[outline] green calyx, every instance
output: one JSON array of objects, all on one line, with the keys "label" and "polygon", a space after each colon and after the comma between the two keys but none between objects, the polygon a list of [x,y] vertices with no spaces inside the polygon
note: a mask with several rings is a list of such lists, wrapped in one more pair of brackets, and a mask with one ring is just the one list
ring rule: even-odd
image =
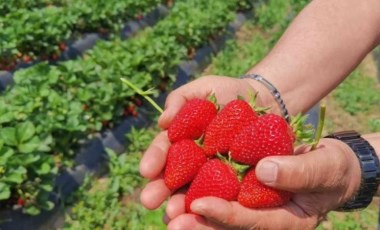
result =
[{"label": "green calyx", "polygon": [[210,94],[207,98],[207,100],[208,100],[213,103],[218,111],[219,111],[220,107],[221,106],[217,103],[217,99],[215,93]]},{"label": "green calyx", "polygon": [[230,154],[229,152],[228,157],[226,157],[219,153],[217,153],[217,155],[218,159],[219,159],[226,164],[230,166],[236,171],[239,181],[242,181],[247,171],[251,166],[249,165],[243,164],[236,162],[231,158]]},{"label": "green calyx", "polygon": [[306,123],[307,115],[303,115],[299,114],[291,118],[291,122],[290,124],[293,129],[296,139],[297,142],[303,143],[311,145],[312,150],[316,148],[318,144],[322,134],[324,124],[326,107],[323,103],[320,107],[319,118],[317,129],[315,130],[311,124],[304,124]]},{"label": "green calyx", "polygon": [[155,88],[151,88],[145,91],[142,90],[135,85],[131,82],[125,78],[120,78],[121,81],[125,84],[131,88],[138,94],[144,97],[158,112],[163,113],[163,110],[150,96],[156,93],[154,89]]},{"label": "green calyx", "polygon": [[[259,93],[259,92],[248,91],[248,102],[249,104],[256,113],[260,116],[265,114],[269,111],[271,107],[262,107],[257,105],[257,97]],[[239,95],[237,99],[244,100],[244,99],[245,98]]]},{"label": "green calyx", "polygon": [[301,143],[311,144],[313,140],[314,130],[313,126],[310,124],[305,124],[308,116],[307,115],[303,115],[299,113],[295,116],[291,117],[290,127],[291,126],[292,127],[294,135],[295,135],[296,142]]}]

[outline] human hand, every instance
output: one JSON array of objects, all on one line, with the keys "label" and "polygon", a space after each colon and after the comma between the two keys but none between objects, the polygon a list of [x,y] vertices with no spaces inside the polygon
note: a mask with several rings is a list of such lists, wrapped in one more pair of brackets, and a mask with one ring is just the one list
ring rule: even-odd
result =
[{"label": "human hand", "polygon": [[319,146],[316,150],[311,151],[305,146],[298,147],[294,156],[287,156],[267,157],[260,161],[255,169],[258,179],[269,186],[294,192],[292,200],[282,207],[265,209],[251,209],[244,207],[237,202],[230,202],[214,197],[207,197],[196,200],[191,205],[192,211],[198,215],[184,213],[184,194],[177,194],[172,196],[167,205],[166,212],[166,220],[169,229],[313,229],[324,219],[327,212],[335,209],[351,198],[359,188],[361,178],[360,167],[355,155],[347,145],[337,140],[329,139],[321,139]]},{"label": "human hand", "polygon": [[[163,129],[167,129],[173,118],[185,103],[188,100],[194,98],[206,98],[214,92],[219,104],[225,104],[234,99],[239,95],[248,98],[250,92],[252,93],[254,89],[246,79],[240,79],[216,76],[208,76],[206,77],[202,77],[183,86],[173,91],[167,98],[164,112],[160,117],[158,122],[160,127]],[[149,209],[153,209],[157,208],[170,196],[171,192],[166,186],[161,176],[160,176],[164,168],[166,160],[166,156],[170,143],[167,136],[167,132],[163,131],[156,137],[146,151],[140,164],[140,171],[143,176],[151,180],[142,191],[141,196],[141,201],[144,206]],[[261,92],[257,99],[257,103],[260,104],[260,98],[267,94]]]}]

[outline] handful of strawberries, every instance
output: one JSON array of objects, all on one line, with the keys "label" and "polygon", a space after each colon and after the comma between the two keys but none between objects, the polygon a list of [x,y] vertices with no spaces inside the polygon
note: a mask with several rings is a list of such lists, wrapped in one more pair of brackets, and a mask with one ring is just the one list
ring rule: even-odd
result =
[{"label": "handful of strawberries", "polygon": [[[186,212],[191,212],[190,207],[192,201],[205,196],[214,196],[230,201],[238,201],[241,205],[251,208],[266,208],[284,205],[291,198],[292,193],[275,189],[267,186],[258,181],[255,174],[255,166],[263,157],[278,155],[292,155],[294,150],[294,144],[297,139],[296,132],[298,128],[294,127],[286,122],[282,117],[271,113],[263,114],[261,110],[257,110],[247,102],[241,99],[231,101],[218,111],[218,107],[215,102],[203,99],[191,99],[185,104],[173,120],[168,130],[168,137],[172,144],[168,151],[164,175],[164,181],[168,188],[174,191],[185,186],[189,185],[185,200]],[[300,125],[303,120],[299,119],[295,124]]]}]

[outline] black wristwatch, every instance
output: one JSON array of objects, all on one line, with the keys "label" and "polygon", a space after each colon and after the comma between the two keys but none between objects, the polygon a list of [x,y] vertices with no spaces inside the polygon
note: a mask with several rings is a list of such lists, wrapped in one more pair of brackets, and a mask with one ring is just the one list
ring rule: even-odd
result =
[{"label": "black wristwatch", "polygon": [[348,145],[353,151],[356,155],[360,163],[361,171],[361,185],[359,190],[352,200],[347,202],[341,207],[338,208],[337,211],[355,211],[366,208],[372,201],[373,197],[376,193],[380,180],[380,172],[379,159],[373,147],[355,131],[342,131],[344,132],[339,132],[326,136],[326,138],[333,138],[342,141]]}]

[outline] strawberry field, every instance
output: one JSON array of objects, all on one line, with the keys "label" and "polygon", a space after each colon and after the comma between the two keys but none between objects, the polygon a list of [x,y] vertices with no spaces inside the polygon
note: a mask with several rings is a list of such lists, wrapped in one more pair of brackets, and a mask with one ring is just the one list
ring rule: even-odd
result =
[{"label": "strawberry field", "polygon": [[[230,0],[226,1],[210,0],[113,0],[109,1],[91,0],[19,0],[0,2],[0,70],[12,76],[13,84],[7,84],[0,95],[0,229],[30,229],[31,224],[37,229],[165,229],[162,219],[164,208],[153,211],[145,210],[139,202],[139,194],[146,181],[139,175],[138,166],[142,154],[159,130],[156,126],[158,115],[148,102],[119,79],[124,78],[143,90],[151,89],[151,96],[162,106],[165,96],[174,88],[190,80],[206,74],[216,74],[228,76],[240,76],[267,53],[299,10],[306,4],[307,0]],[[328,106],[342,110],[358,131],[379,131],[378,102],[379,85],[374,72],[364,68],[375,64],[371,62],[362,64],[328,99],[326,132],[338,128],[342,125]],[[376,227],[378,206],[375,204],[361,214],[343,215],[332,213],[320,229],[372,229]],[[90,33],[97,33],[100,38],[93,47],[74,59],[62,58],[71,45]],[[151,24],[144,21],[158,7],[165,7],[167,13]],[[132,25],[145,25],[128,38],[121,36],[127,21]],[[359,76],[365,75],[365,80],[362,87],[369,90],[353,90]],[[348,92],[353,92],[359,107],[354,107],[346,100]],[[240,28],[234,26],[240,14],[246,19]]]}]

